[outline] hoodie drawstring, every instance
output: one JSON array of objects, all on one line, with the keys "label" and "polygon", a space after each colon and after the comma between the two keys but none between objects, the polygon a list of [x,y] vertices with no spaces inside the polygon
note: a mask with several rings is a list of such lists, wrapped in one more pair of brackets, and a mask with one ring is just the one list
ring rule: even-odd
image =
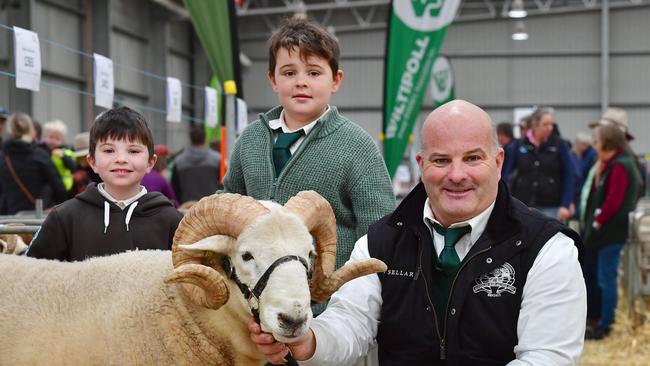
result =
[{"label": "hoodie drawstring", "polygon": [[134,210],[138,204],[138,201],[134,201],[129,207],[126,216],[125,220],[126,228],[127,233],[129,230],[129,223],[132,216]]},{"label": "hoodie drawstring", "polygon": [[[104,201],[104,234],[106,234],[108,226],[109,226],[110,222],[110,204],[106,201]],[[129,224],[133,213],[135,209],[139,202],[135,201],[129,206],[128,207],[127,213],[125,219],[126,230],[128,233],[129,229]]]},{"label": "hoodie drawstring", "polygon": [[109,226],[110,218],[110,204],[106,201],[104,201],[104,234],[106,234],[108,226]]}]

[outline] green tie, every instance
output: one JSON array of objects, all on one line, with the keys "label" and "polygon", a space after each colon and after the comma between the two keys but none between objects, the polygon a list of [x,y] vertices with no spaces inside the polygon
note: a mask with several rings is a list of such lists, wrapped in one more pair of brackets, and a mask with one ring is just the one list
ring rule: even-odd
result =
[{"label": "green tie", "polygon": [[304,135],[304,131],[302,129],[296,132],[287,133],[279,132],[273,149],[273,162],[274,160],[276,178],[278,177],[285,166],[291,157],[290,147],[302,136]]},{"label": "green tie", "polygon": [[446,273],[455,273],[460,266],[461,262],[455,249],[455,245],[460,238],[471,231],[471,226],[469,225],[453,228],[445,228],[437,223],[433,223],[434,230],[438,233],[444,236],[444,248],[440,254],[438,259],[437,266],[439,269]]}]

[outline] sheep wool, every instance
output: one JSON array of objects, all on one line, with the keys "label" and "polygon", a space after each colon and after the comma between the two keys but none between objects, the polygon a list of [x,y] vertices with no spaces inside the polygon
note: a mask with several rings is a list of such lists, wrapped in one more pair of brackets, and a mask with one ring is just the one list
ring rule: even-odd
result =
[{"label": "sheep wool", "polygon": [[[258,354],[247,341],[235,343],[230,340],[249,336],[244,322],[225,311],[207,311],[190,302],[179,287],[164,285],[164,279],[172,270],[171,251],[136,251],[105,257],[92,258],[86,261],[70,263],[6,255],[0,255],[0,271],[8,275],[0,285],[3,298],[0,315],[4,339],[0,344],[0,365],[165,365],[260,365],[259,361],[251,363],[250,357]],[[221,334],[220,329],[229,329],[236,337]]]}]

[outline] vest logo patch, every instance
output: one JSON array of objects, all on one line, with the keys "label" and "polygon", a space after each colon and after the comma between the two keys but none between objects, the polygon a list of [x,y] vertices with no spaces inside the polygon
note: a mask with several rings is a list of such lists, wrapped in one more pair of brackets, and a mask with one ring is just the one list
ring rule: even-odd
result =
[{"label": "vest logo patch", "polygon": [[500,297],[502,292],[507,292],[511,294],[516,294],[516,287],[513,285],[515,281],[515,269],[507,262],[502,265],[489,272],[482,275],[476,280],[473,289],[473,293],[485,292],[488,297]]},{"label": "vest logo patch", "polygon": [[404,270],[398,269],[389,269],[383,274],[390,276],[396,276],[413,278],[416,272]]}]

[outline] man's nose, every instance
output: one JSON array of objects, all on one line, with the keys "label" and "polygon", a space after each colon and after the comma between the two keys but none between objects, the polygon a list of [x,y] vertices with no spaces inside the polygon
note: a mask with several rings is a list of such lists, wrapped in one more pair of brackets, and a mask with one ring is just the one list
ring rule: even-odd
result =
[{"label": "man's nose", "polygon": [[452,162],[449,167],[448,178],[451,181],[456,183],[459,182],[463,181],[467,176],[467,172],[466,172],[464,164],[460,162]]}]

